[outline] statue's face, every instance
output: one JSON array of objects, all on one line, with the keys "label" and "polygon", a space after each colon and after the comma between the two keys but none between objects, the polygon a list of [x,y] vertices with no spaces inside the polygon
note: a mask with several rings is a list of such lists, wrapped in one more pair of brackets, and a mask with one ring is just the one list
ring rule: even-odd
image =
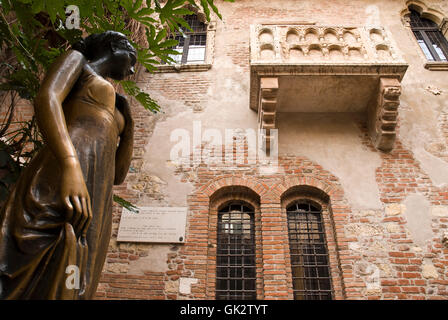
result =
[{"label": "statue's face", "polygon": [[120,42],[111,44],[112,49],[111,68],[110,77],[116,80],[121,80],[130,75],[134,73],[134,66],[136,62],[136,54],[135,49],[131,46],[129,42],[125,40],[121,40]]}]

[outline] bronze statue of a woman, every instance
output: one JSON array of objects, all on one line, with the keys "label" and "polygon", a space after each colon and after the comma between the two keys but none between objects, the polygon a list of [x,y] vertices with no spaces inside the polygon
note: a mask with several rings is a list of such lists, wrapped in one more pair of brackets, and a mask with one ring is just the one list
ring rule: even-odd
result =
[{"label": "bronze statue of a woman", "polygon": [[133,146],[133,122],[128,103],[124,97],[116,93],[112,85],[104,78],[108,77],[120,80],[133,73],[133,66],[136,61],[136,51],[123,34],[111,31],[89,36],[58,58],[46,75],[35,101],[35,111],[37,122],[46,143],[22,174],[0,213],[0,299],[90,299],[94,296],[105,260],[111,233],[113,185],[122,183],[126,175],[130,164]]}]

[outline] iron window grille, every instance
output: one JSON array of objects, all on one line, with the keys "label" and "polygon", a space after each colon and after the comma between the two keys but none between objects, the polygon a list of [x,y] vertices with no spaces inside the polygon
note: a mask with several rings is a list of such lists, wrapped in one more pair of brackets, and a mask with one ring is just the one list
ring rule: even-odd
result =
[{"label": "iron window grille", "polygon": [[429,61],[441,61],[446,62],[448,58],[448,42],[439,29],[436,23],[426,18],[422,18],[418,12],[411,10],[410,21],[410,25],[419,45],[424,53],[426,57]]},{"label": "iron window grille", "polygon": [[178,55],[170,55],[171,58],[175,60],[175,64],[191,64],[204,63],[205,60],[206,50],[207,26],[203,22],[199,21],[197,15],[189,15],[184,18],[192,30],[192,31],[185,28],[181,28],[182,32],[181,33],[177,32],[173,38],[179,42],[173,49],[182,54]]},{"label": "iron window grille", "polygon": [[322,211],[312,204],[303,202],[299,202],[287,207],[288,229],[292,274],[294,300],[331,300],[333,296],[327,245],[322,218]]},{"label": "iron window grille", "polygon": [[232,203],[218,212],[217,249],[216,276],[216,286],[215,295],[217,300],[256,300],[256,266],[254,210],[248,206],[238,203]]}]

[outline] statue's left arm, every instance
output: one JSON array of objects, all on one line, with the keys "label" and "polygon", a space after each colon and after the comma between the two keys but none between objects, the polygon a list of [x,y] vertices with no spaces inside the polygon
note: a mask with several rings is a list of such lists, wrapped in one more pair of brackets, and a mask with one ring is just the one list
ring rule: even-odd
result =
[{"label": "statue's left arm", "polygon": [[129,169],[132,157],[133,147],[134,123],[131,112],[129,104],[125,97],[119,94],[116,94],[116,105],[118,110],[123,114],[125,121],[125,126],[123,131],[120,136],[120,140],[118,148],[116,153],[115,170],[115,175],[114,184],[117,185],[123,183]]}]

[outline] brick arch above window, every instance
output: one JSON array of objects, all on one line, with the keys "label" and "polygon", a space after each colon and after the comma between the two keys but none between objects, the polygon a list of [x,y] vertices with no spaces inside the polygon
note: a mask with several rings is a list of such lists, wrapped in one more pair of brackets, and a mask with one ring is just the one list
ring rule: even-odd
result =
[{"label": "brick arch above window", "polygon": [[291,203],[299,201],[298,197],[304,201],[309,202],[321,208],[325,205],[329,204],[330,198],[328,194],[324,191],[316,187],[307,185],[297,185],[290,188],[283,193],[281,199],[282,199],[282,203],[284,207],[288,207]]},{"label": "brick arch above window", "polygon": [[443,23],[446,19],[445,15],[441,12],[435,9],[428,7],[423,1],[413,0],[408,0],[406,3],[406,8],[401,13],[403,23],[407,26],[410,26],[409,21],[411,13],[411,10],[418,12],[422,17],[434,21],[441,28]]},{"label": "brick arch above window", "polygon": [[246,187],[250,189],[261,197],[269,190],[269,187],[262,183],[258,179],[254,178],[248,179],[244,177],[230,176],[225,176],[212,180],[195,191],[194,193],[200,193],[206,196],[211,198],[214,193],[220,189],[224,187],[230,187],[235,188],[242,187]]},{"label": "brick arch above window", "polygon": [[286,192],[291,190],[300,189],[307,190],[307,192],[311,192],[320,193],[326,194],[326,197],[331,197],[337,194],[339,195],[343,195],[343,191],[341,187],[333,184],[327,178],[325,181],[320,179],[317,177],[306,177],[304,176],[300,177],[296,176],[291,178],[285,178],[285,180],[278,184],[273,188],[273,191],[283,197]]},{"label": "brick arch above window", "polygon": [[210,209],[215,210],[220,210],[231,203],[238,202],[244,203],[251,206],[256,210],[258,210],[260,206],[260,196],[253,190],[246,186],[242,186],[234,185],[232,186],[226,186],[219,189],[213,193],[210,197]]}]

